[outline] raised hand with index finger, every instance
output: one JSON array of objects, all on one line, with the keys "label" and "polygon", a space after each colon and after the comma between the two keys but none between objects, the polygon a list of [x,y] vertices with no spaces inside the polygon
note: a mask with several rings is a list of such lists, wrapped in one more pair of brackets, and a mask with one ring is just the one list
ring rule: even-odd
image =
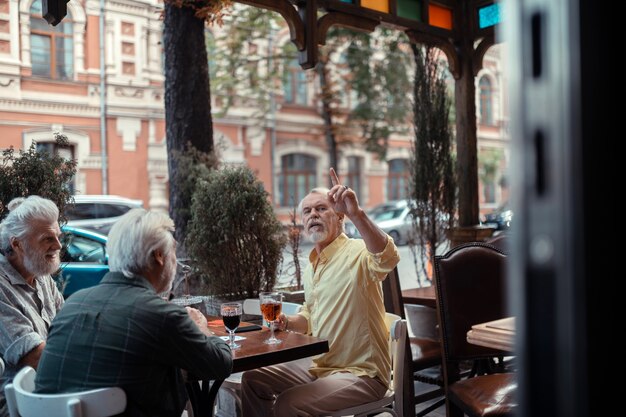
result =
[{"label": "raised hand with index finger", "polygon": [[346,186],[341,184],[334,168],[330,168],[330,177],[333,185],[328,193],[329,199],[335,211],[346,215],[351,218],[355,215],[358,214],[361,209],[359,205],[357,197],[354,191]]}]

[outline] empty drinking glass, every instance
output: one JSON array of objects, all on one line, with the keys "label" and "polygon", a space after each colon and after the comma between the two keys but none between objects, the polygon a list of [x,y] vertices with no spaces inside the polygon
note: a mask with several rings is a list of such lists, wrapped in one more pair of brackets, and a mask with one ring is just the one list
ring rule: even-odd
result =
[{"label": "empty drinking glass", "polygon": [[242,307],[241,303],[235,302],[221,304],[221,314],[224,324],[225,328],[229,333],[229,346],[233,349],[241,346],[235,343],[235,331],[238,327],[240,323],[242,312]]}]

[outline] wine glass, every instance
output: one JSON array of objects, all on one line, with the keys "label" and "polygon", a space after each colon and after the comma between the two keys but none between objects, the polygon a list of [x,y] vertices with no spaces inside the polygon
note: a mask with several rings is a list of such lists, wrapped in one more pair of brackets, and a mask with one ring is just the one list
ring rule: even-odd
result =
[{"label": "wine glass", "polygon": [[229,333],[229,346],[233,349],[240,347],[240,345],[235,343],[235,331],[238,327],[240,323],[242,312],[242,304],[237,302],[230,302],[221,304],[221,314],[224,324],[225,328]]},{"label": "wine glass", "polygon": [[271,331],[271,337],[264,341],[265,344],[277,344],[281,343],[281,340],[277,339],[274,334],[274,321],[278,319],[282,309],[282,294],[277,292],[261,292],[259,295],[260,301],[260,305],[263,316],[266,321],[269,322],[269,326]]},{"label": "wine glass", "polygon": [[[184,293],[181,297],[174,298],[170,301],[173,303],[182,306],[190,306],[203,303],[202,297],[198,296],[191,296],[189,288],[189,275],[193,270],[192,266],[189,265],[190,259],[177,259],[177,280],[179,282],[184,281]],[[178,278],[178,277],[182,274],[182,278]]]}]

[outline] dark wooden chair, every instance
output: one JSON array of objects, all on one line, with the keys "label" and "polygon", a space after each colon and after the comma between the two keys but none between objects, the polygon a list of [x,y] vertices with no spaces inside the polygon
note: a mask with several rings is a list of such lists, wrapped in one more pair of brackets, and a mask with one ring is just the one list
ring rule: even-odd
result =
[{"label": "dark wooden chair", "polygon": [[485,241],[485,243],[489,244],[495,247],[503,253],[508,254],[509,252],[509,237],[507,233],[501,233],[492,237]]},{"label": "dark wooden chair", "polygon": [[[457,246],[444,255],[435,257],[435,279],[437,298],[437,310],[443,350],[444,386],[446,394],[447,417],[457,417],[466,414],[473,417],[489,417],[512,416],[516,406],[514,395],[517,384],[512,373],[500,373],[492,367],[494,358],[500,358],[510,353],[469,344],[466,340],[466,336],[472,325],[502,318],[509,315],[506,308],[505,278],[506,274],[506,255],[489,244],[475,242]],[[465,361],[472,361],[476,365],[470,377],[462,380],[458,366]]]},{"label": "dark wooden chair", "polygon": [[[405,369],[411,369],[411,372],[406,372],[404,397],[405,401],[405,415],[415,415],[421,417],[444,404],[444,400],[442,399],[415,413],[415,405],[443,396],[443,379],[441,375],[441,346],[437,336],[437,323],[435,310],[428,307],[412,305],[404,307],[397,268],[395,268],[383,283],[383,289],[386,311],[406,319],[405,310],[410,313],[409,318],[414,336],[408,338],[407,353],[411,351],[411,357],[407,354],[405,360]],[[414,380],[424,383],[433,385],[433,389],[423,391],[416,395],[414,389]]]}]

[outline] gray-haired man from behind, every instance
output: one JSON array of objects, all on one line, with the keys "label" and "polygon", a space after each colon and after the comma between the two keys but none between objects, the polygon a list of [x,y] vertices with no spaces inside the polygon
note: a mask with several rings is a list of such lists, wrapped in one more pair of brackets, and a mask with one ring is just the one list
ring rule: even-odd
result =
[{"label": "gray-haired man from behind", "polygon": [[170,291],[176,270],[176,242],[172,234],[174,227],[173,221],[164,214],[134,208],[119,219],[110,230],[107,245],[110,271],[97,286],[78,291],[70,297],[51,325],[49,337],[39,365],[36,380],[36,391],[44,393],[72,392],[110,386],[118,386],[126,391],[127,407],[124,415],[152,417],[180,417],[188,397],[180,369],[187,369],[200,379],[223,379],[230,375],[232,364],[231,352],[226,342],[213,335],[207,326],[207,319],[197,310],[167,302],[158,294]]},{"label": "gray-haired man from behind", "polygon": [[0,378],[0,417],[8,416],[4,394],[4,387],[22,367],[27,365],[37,369],[40,357],[45,346],[50,324],[63,304],[63,298],[50,275],[60,267],[61,233],[58,222],[59,212],[54,202],[37,196],[31,196],[27,198],[16,198],[8,204],[9,213],[0,224],[0,356],[6,364],[5,372]]}]

